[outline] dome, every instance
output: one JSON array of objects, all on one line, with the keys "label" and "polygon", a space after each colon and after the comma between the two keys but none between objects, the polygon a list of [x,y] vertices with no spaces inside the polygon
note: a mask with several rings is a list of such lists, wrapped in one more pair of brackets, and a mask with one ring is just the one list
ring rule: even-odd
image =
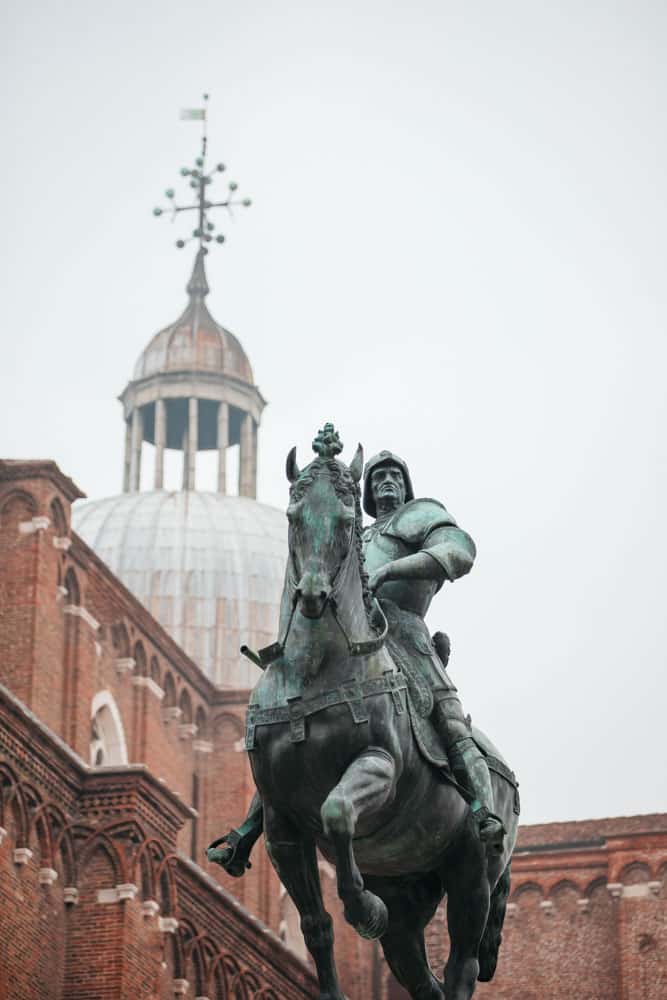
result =
[{"label": "dome", "polygon": [[183,314],[173,323],[156,334],[141,354],[134,368],[133,380],[137,381],[157,374],[180,371],[212,372],[227,375],[253,385],[253,372],[245,351],[236,337],[216,322],[209,311],[204,300],[209,291],[204,268],[204,251],[200,250],[196,258],[192,276],[187,287],[189,302]]},{"label": "dome", "polygon": [[75,504],[72,513],[73,528],[165,628],[213,682],[224,687],[253,687],[260,671],[238,652],[244,642],[256,650],[276,640],[287,549],[287,523],[284,512],[246,497],[192,491],[174,492],[160,490],[127,494]]}]

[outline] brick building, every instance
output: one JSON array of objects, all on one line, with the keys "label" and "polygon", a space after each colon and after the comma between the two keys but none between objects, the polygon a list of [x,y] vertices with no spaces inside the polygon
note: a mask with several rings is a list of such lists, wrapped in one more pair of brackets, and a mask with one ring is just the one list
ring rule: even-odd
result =
[{"label": "brick building", "polygon": [[[201,251],[197,256],[183,316],[151,340],[122,396],[126,426],[126,456],[121,496],[84,503],[78,487],[50,461],[0,461],[0,996],[18,1000],[152,1000],[185,997],[213,1000],[287,1000],[318,995],[293,908],[260,848],[246,877],[236,881],[204,862],[203,847],[240,818],[252,795],[252,782],[241,744],[244,712],[256,668],[237,654],[242,640],[257,648],[274,639],[284,560],[284,516],[256,501],[257,427],[264,404],[239,341],[213,320],[204,302],[208,288]],[[658,999],[667,995],[665,874],[667,870],[667,814],[522,828],[513,866],[513,885],[497,979],[476,995],[529,1000],[578,996],[590,1000]],[[377,943],[364,942],[341,920],[333,870],[322,861],[321,874],[326,906],[334,917],[340,974],[350,1000],[396,1000],[405,995],[389,976]],[[217,491],[197,491],[197,456],[202,449],[218,453]],[[446,920],[441,911],[428,932],[433,968],[440,969],[446,952]],[[165,490],[165,450],[182,456],[181,489]],[[238,490],[229,496],[232,465],[228,452],[238,445]]]}]

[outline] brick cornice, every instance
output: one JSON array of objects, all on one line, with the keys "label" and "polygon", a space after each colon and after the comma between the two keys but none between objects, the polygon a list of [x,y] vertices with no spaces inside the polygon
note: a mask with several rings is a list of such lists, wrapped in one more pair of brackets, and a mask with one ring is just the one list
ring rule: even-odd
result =
[{"label": "brick cornice", "polygon": [[0,481],[25,481],[33,479],[46,479],[53,483],[70,502],[79,499],[85,498],[86,494],[79,489],[72,479],[64,475],[53,460],[16,460],[2,459],[0,463]]},{"label": "brick cornice", "polygon": [[16,771],[20,771],[66,811],[83,819],[109,820],[134,814],[167,840],[173,843],[180,828],[196,814],[179,796],[141,764],[102,768],[91,768],[4,686],[0,683],[0,753]]},{"label": "brick cornice", "polygon": [[11,766],[23,771],[37,784],[43,787],[53,799],[65,808],[70,809],[78,794],[85,765],[81,758],[48,727],[7,688],[0,683],[0,750]]}]

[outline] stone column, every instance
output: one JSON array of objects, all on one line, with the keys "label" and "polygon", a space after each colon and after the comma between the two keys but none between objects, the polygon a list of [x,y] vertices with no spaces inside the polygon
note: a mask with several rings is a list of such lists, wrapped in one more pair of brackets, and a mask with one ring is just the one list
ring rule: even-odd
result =
[{"label": "stone column", "polygon": [[188,415],[187,443],[186,462],[186,474],[187,480],[184,489],[195,490],[195,482],[196,458],[198,446],[198,400],[194,397],[189,398]]},{"label": "stone column", "polygon": [[218,492],[222,494],[226,494],[226,455],[229,439],[229,405],[225,402],[219,403],[217,431],[218,455]]},{"label": "stone column", "polygon": [[155,404],[155,455],[154,488],[157,490],[162,490],[164,481],[164,451],[166,443],[166,405],[164,399],[158,399]]},{"label": "stone column", "polygon": [[185,490],[189,489],[188,481],[189,463],[189,424],[187,424],[183,432],[182,439],[183,462],[182,475],[182,489]]},{"label": "stone column", "polygon": [[141,460],[141,452],[143,437],[143,421],[141,411],[139,407],[135,407],[132,413],[131,442],[130,485],[130,491],[137,492],[140,488]]},{"label": "stone column", "polygon": [[240,436],[239,475],[239,495],[253,497],[252,471],[253,459],[252,453],[253,449],[252,417],[248,412],[242,417]]},{"label": "stone column", "polygon": [[132,425],[131,421],[126,421],[125,446],[123,476],[123,492],[130,492],[131,450]]},{"label": "stone column", "polygon": [[251,427],[251,452],[250,475],[250,496],[255,500],[257,495],[257,476],[258,460],[257,456],[258,436],[258,424],[253,420]]}]

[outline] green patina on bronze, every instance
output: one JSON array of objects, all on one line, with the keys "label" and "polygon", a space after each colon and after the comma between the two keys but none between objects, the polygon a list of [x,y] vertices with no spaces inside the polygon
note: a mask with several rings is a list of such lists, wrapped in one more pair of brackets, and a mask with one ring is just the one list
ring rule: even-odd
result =
[{"label": "green patina on bronze", "polygon": [[[317,457],[301,472],[293,449],[287,458],[289,547],[278,638],[258,653],[243,649],[264,671],[252,694],[247,717],[246,743],[258,791],[244,824],[208,847],[208,859],[241,876],[249,864],[250,851],[263,830],[270,858],[299,911],[305,939],[317,967],[322,1000],[344,1000],[336,975],[330,919],[323,908],[315,852],[316,847],[336,866],[338,891],[346,918],[363,937],[379,938],[392,971],[411,996],[420,1000],[468,1000],[477,981],[493,977],[509,888],[509,863],[518,825],[518,790],[512,771],[486,736],[471,726],[448,672],[449,640],[442,632],[431,638],[423,620],[436,591],[471,570],[476,546],[437,499],[415,498],[407,463],[389,451],[371,458],[364,473],[363,505],[375,522],[363,529],[361,510],[362,446],[348,467],[338,458],[343,446],[332,424],[326,424],[312,444]],[[446,892],[451,949],[442,983],[433,975],[424,957],[423,930]]]}]

